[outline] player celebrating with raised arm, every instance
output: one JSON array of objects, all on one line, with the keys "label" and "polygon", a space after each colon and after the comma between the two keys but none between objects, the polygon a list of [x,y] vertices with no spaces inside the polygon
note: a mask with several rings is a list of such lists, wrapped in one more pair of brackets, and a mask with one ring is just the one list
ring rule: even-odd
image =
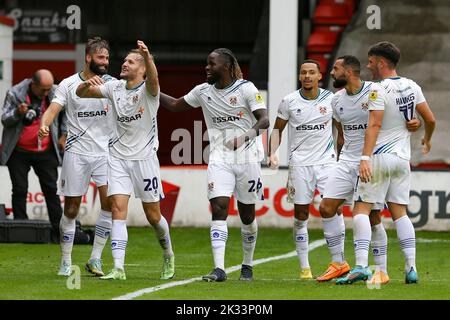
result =
[{"label": "player celebrating with raised arm", "polygon": [[61,110],[65,109],[67,118],[68,138],[65,148],[58,193],[65,196],[64,207],[64,213],[60,222],[60,239],[62,258],[58,275],[70,276],[72,263],[71,256],[76,226],[75,220],[79,212],[82,196],[86,194],[91,177],[97,186],[100,197],[101,209],[95,228],[95,236],[91,257],[86,265],[86,270],[97,276],[103,276],[101,261],[101,255],[111,230],[111,208],[107,196],[107,165],[109,150],[108,144],[111,134],[112,119],[108,99],[80,99],[75,92],[78,85],[87,79],[100,75],[105,82],[113,78],[107,74],[109,63],[109,46],[106,40],[96,37],[88,40],[85,49],[85,64],[82,71],[63,80],[58,87],[52,102],[43,116],[39,133],[39,139],[43,138],[49,134],[49,126]]},{"label": "player celebrating with raised arm", "polygon": [[406,208],[409,203],[410,183],[410,134],[405,124],[405,120],[411,120],[414,116],[416,111],[425,121],[425,135],[422,141],[424,153],[429,153],[431,146],[430,142],[435,126],[435,119],[422,93],[421,89],[414,81],[397,75],[396,66],[400,58],[400,51],[395,45],[389,42],[380,42],[370,48],[368,54],[369,62],[367,66],[372,73],[373,78],[382,80],[372,85],[369,95],[369,116],[359,170],[359,180],[357,184],[355,195],[355,205],[353,211],[354,233],[354,242],[356,265],[346,277],[337,280],[336,284],[350,284],[356,281],[366,280],[372,276],[368,266],[368,252],[371,235],[369,213],[374,203],[381,203],[386,201],[392,216],[401,248],[405,257],[405,284],[418,283],[418,277],[415,261],[416,255],[414,226],[407,215]]},{"label": "player celebrating with raised arm", "polygon": [[172,279],[175,273],[174,256],[172,248],[168,224],[165,218],[161,215],[159,201],[164,197],[160,175],[159,162],[157,156],[158,144],[157,112],[159,105],[159,84],[157,71],[153,58],[144,42],[137,41],[138,50],[131,50],[123,61],[120,77],[124,80],[109,81],[105,83],[98,77],[94,77],[79,85],[76,92],[78,96],[86,98],[110,98],[112,105],[112,110],[115,121],[115,137],[111,143],[110,156],[108,164],[108,194],[111,198],[112,204],[112,220],[111,245],[114,262],[114,267],[112,271],[100,279],[125,280],[124,263],[126,246],[128,238],[126,222],[129,198],[132,192],[142,200],[142,205],[147,219],[154,229],[163,251],[164,261],[160,279]]},{"label": "player celebrating with raised arm", "polygon": [[336,161],[332,131],[333,113],[331,102],[333,95],[330,91],[319,88],[319,83],[321,76],[319,64],[313,60],[305,60],[300,67],[299,81],[301,82],[301,89],[287,95],[280,103],[274,128],[270,137],[269,166],[275,169],[278,165],[278,157],[276,153],[281,141],[283,131],[288,124],[289,171],[287,191],[289,201],[294,203],[294,219],[293,234],[300,265],[300,279],[313,279],[308,257],[308,234],[307,225],[309,214],[309,206],[313,199],[316,187],[322,195],[326,181]]},{"label": "player celebrating with raised arm", "polygon": [[[315,280],[322,281],[328,281],[334,278],[341,276],[350,271],[350,267],[345,261],[343,247],[340,241],[345,234],[345,226],[343,226],[342,219],[336,213],[338,209],[343,203],[352,204],[353,196],[359,170],[359,163],[364,143],[364,134],[367,127],[369,93],[373,83],[360,80],[360,62],[355,56],[345,55],[337,59],[330,74],[334,80],[333,84],[334,88],[345,88],[335,93],[332,103],[334,117],[343,130],[343,144],[338,138],[338,160],[328,179],[319,209],[322,217],[325,238],[332,258],[332,262],[324,273]],[[379,216],[380,210],[384,208],[384,203],[375,203],[370,214],[372,230],[372,248],[375,264],[381,268],[370,280],[382,284],[389,282],[387,271],[387,235]],[[419,127],[421,122],[417,119],[413,119],[407,122],[408,128],[415,132]]]},{"label": "player celebrating with raised arm", "polygon": [[263,197],[262,192],[261,170],[260,163],[264,155],[260,133],[269,127],[267,109],[258,91],[251,81],[242,80],[242,73],[236,58],[230,50],[225,48],[220,48],[211,52],[208,56],[206,70],[207,82],[197,86],[185,96],[177,99],[162,93],[160,100],[162,106],[170,111],[180,112],[201,106],[206,121],[210,142],[210,154],[207,174],[208,188],[208,197],[212,210],[212,220],[210,233],[215,269],[210,273],[202,278],[206,281],[225,281],[227,277],[225,271],[225,250],[228,232],[226,219],[228,215],[230,198],[233,193],[238,200],[238,209],[242,223],[241,229],[243,250],[244,255],[241,269],[240,280],[253,280],[253,257],[257,235],[257,223],[255,217],[255,203]]}]

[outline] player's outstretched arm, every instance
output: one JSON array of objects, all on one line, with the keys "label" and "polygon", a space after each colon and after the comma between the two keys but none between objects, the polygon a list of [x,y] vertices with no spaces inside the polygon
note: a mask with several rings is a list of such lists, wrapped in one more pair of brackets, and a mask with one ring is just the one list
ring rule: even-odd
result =
[{"label": "player's outstretched arm", "polygon": [[104,98],[104,97],[99,88],[100,85],[104,84],[104,81],[97,75],[85,81],[78,86],[76,92],[77,96],[81,97],[82,98]]},{"label": "player's outstretched arm", "polygon": [[159,89],[159,82],[157,69],[154,60],[153,55],[150,53],[148,48],[143,41],[139,40],[138,39],[137,44],[138,48],[142,55],[143,55],[146,68],[146,88],[149,93],[153,96],[157,96]]},{"label": "player's outstretched arm", "polygon": [[425,123],[425,132],[424,136],[422,140],[423,150],[422,149],[423,154],[427,154],[430,151],[431,147],[431,138],[436,126],[436,121],[434,115],[426,101],[416,105],[416,110],[423,119]]},{"label": "player's outstretched arm", "polygon": [[160,106],[171,112],[181,112],[189,110],[193,108],[185,101],[184,97],[179,98],[177,99],[161,92],[160,95]]},{"label": "player's outstretched arm", "polygon": [[43,139],[45,137],[49,135],[50,131],[49,127],[52,122],[62,109],[62,106],[57,103],[53,102],[52,102],[49,107],[44,113],[41,119],[41,123],[40,128],[38,134],[39,139]]},{"label": "player's outstretched arm", "polygon": [[280,119],[282,118],[277,117],[272,131],[269,140],[269,149],[268,151],[269,155],[268,162],[268,166],[272,169],[276,169],[278,166],[278,157],[276,153],[281,143],[282,137],[282,133],[288,122],[288,120]]}]

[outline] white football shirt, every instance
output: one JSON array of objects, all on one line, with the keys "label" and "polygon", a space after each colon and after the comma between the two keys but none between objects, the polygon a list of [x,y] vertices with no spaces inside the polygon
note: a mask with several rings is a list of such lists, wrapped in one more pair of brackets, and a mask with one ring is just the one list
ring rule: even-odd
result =
[{"label": "white football shirt", "polygon": [[[112,134],[112,123],[111,102],[107,99],[81,98],[76,95],[76,88],[85,80],[81,78],[80,72],[63,80],[56,89],[52,102],[56,103],[62,106],[66,113],[68,134],[65,151],[80,154],[93,156],[106,155],[110,152],[108,144]],[[108,75],[104,75],[102,79],[107,82],[115,79]]]},{"label": "white football shirt", "polygon": [[318,96],[314,99],[309,100],[302,95],[300,89],[286,96],[280,103],[277,117],[288,121],[288,137],[289,159],[289,165],[296,166],[306,166],[323,164],[335,161],[335,154],[333,137],[332,132],[332,124],[333,110],[331,106],[331,101],[333,97],[333,92],[319,88]]},{"label": "white football shirt", "polygon": [[157,121],[157,113],[159,106],[159,101],[160,91],[154,98],[146,89],[145,81],[133,89],[127,90],[125,80],[116,80],[107,82],[99,87],[103,95],[111,100],[115,127],[115,136],[111,142],[110,154],[118,158],[129,160],[141,160],[148,159],[155,155],[159,147]]},{"label": "white football shirt", "polygon": [[344,144],[341,150],[339,159],[359,163],[364,144],[365,130],[367,129],[368,117],[368,105],[369,93],[373,83],[367,81],[362,83],[360,90],[356,93],[350,96],[344,88],[336,93],[332,100],[333,116],[342,125],[344,137]]},{"label": "white football shirt", "polygon": [[206,83],[201,84],[192,89],[188,94],[184,96],[185,101],[192,107],[202,107],[203,113],[207,127],[210,143],[210,151],[209,162],[242,163],[251,163],[260,162],[264,156],[264,151],[262,143],[262,139],[260,135],[242,145],[240,148],[234,151],[226,147],[225,144],[232,139],[241,135],[253,127],[257,121],[252,112],[259,109],[266,109],[266,106],[257,89],[252,82],[245,80],[236,80],[233,84],[226,88],[222,89],[218,89],[213,85]]},{"label": "white football shirt", "polygon": [[374,147],[373,154],[390,153],[395,154],[399,157],[406,160],[410,161],[410,137],[411,133],[406,129],[406,121],[410,120],[414,117],[416,105],[426,101],[420,87],[412,80],[402,77],[386,78],[378,83],[374,83],[369,94],[369,110],[384,110],[384,114],[381,128],[379,132],[375,148]]}]

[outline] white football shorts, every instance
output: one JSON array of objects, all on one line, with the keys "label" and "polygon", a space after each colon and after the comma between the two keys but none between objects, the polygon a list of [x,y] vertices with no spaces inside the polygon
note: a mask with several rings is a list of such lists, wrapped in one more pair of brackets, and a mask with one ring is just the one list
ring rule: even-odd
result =
[{"label": "white football shorts", "polygon": [[261,177],[261,168],[260,163],[254,163],[234,164],[218,162],[210,162],[207,171],[207,192],[209,200],[218,197],[230,197],[234,194],[235,198],[240,202],[244,204],[254,204],[260,200],[264,200],[263,193],[263,183]]},{"label": "white football shorts", "polygon": [[364,183],[359,179],[358,179],[354,196],[354,201],[361,201],[369,203],[373,203],[392,202],[398,204],[409,205],[410,185],[410,162],[397,156],[398,155],[385,153],[371,156],[372,170],[372,178],[370,182]]},{"label": "white football shorts", "polygon": [[78,154],[69,151],[64,154],[62,167],[58,185],[58,195],[73,197],[84,196],[87,192],[89,187],[90,179],[92,179],[98,187],[107,185],[107,169],[108,157],[107,155],[98,157]]},{"label": "white football shorts", "polygon": [[[359,171],[359,162],[344,161],[340,160],[342,161],[336,162],[332,170],[330,170],[330,173],[324,189],[323,198],[336,199],[341,199],[345,200],[345,205],[352,205],[355,188],[358,179]],[[372,209],[375,210],[383,210],[384,206],[384,203],[375,203]]]},{"label": "white football shorts", "polygon": [[322,196],[328,177],[333,169],[335,163],[333,162],[319,165],[303,166],[289,166],[288,180],[287,185],[287,192],[288,202],[302,205],[311,204],[313,200],[315,190],[317,189]]},{"label": "white football shorts", "polygon": [[108,196],[117,195],[117,194],[130,195],[134,191],[135,198],[140,198],[142,202],[158,202],[164,198],[162,183],[160,176],[160,168],[158,159],[156,155],[151,158],[144,160],[124,160],[110,155],[108,162]]}]

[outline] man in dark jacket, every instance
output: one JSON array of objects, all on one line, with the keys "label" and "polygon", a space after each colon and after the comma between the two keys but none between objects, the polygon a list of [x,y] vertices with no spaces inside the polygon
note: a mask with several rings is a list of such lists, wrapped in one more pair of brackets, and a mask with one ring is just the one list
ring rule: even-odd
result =
[{"label": "man in dark jacket", "polygon": [[64,150],[65,140],[67,133],[65,125],[65,113],[61,118],[61,124],[58,118],[51,125],[51,135],[41,140],[37,139],[40,126],[40,119],[53,97],[55,87],[53,75],[47,70],[37,70],[31,79],[26,79],[11,88],[6,94],[1,121],[3,125],[2,146],[0,157],[1,165],[7,165],[12,183],[12,206],[14,219],[28,219],[26,211],[26,201],[28,189],[28,173],[32,167],[39,179],[40,185],[46,201],[49,217],[53,231],[53,240],[56,241],[59,233],[59,223],[62,213],[61,203],[57,191],[58,166],[61,162],[60,150]]}]

